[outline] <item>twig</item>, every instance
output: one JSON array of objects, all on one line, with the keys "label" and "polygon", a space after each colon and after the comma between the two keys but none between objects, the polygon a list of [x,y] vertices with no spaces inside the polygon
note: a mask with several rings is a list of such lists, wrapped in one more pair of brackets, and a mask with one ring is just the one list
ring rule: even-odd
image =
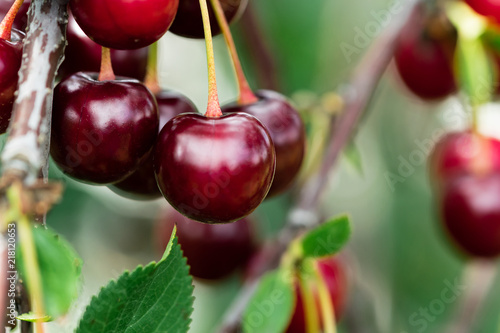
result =
[{"label": "twig", "polygon": [[302,232],[317,225],[321,222],[318,212],[320,200],[328,182],[327,181],[330,171],[335,164],[341,151],[351,138],[356,129],[356,126],[364,113],[381,77],[391,61],[400,31],[407,22],[419,0],[411,0],[406,2],[406,10],[389,25],[373,44],[357,68],[343,93],[343,97],[345,101],[345,109],[337,121],[331,123],[331,136],[321,168],[318,174],[307,182],[297,199],[297,206],[290,212],[287,225],[278,238],[264,248],[259,268],[254,269],[253,274],[245,284],[240,294],[229,308],[224,319],[220,332],[227,333],[238,332],[243,312],[262,273],[274,268],[290,242]]}]

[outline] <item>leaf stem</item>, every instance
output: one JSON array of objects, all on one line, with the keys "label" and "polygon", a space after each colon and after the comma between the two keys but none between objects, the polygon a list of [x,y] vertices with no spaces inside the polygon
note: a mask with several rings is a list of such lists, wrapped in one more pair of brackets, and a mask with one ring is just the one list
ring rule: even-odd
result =
[{"label": "leaf stem", "polygon": [[152,44],[149,48],[148,59],[147,69],[147,73],[145,78],[144,83],[149,90],[154,94],[158,94],[161,90],[159,83],[158,74],[158,67],[157,63],[158,59],[158,42]]},{"label": "leaf stem", "polygon": [[210,0],[217,20],[222,32],[231,57],[239,88],[238,104],[243,105],[251,104],[257,102],[258,99],[253,92],[250,87],[247,79],[244,73],[241,63],[239,59],[234,41],[226,18],[222,7],[219,0]]},{"label": "leaf stem", "polygon": [[324,279],[319,269],[317,261],[316,263],[315,261],[314,266],[315,281],[318,288],[319,299],[320,303],[320,309],[322,321],[324,328],[324,333],[337,333],[335,321],[335,313],[334,306]]},{"label": "leaf stem", "polygon": [[14,21],[19,10],[23,3],[23,0],[16,0],[13,4],[4,18],[0,24],[0,38],[6,40],[11,40],[11,32]]},{"label": "leaf stem", "polygon": [[207,3],[207,0],[199,0],[203,21],[204,31],[205,37],[207,58],[208,74],[208,80],[209,92],[207,110],[204,116],[216,118],[222,116],[222,112],[220,108],[217,85],[216,76],[214,53],[213,47],[212,34],[210,24],[210,20]]},{"label": "leaf stem", "polygon": [[116,79],[116,77],[113,71],[111,57],[110,49],[105,47],[102,47],[102,51],[101,64],[100,73],[98,79],[100,81],[111,81]]}]

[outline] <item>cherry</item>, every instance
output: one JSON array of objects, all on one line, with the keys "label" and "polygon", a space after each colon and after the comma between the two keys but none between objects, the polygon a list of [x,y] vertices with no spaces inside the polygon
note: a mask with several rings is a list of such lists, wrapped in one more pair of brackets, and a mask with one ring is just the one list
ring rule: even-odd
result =
[{"label": "cherry", "polygon": [[94,184],[106,184],[120,181],[131,174],[149,154],[156,140],[159,123],[157,105],[154,97],[148,89],[137,80],[123,78],[107,81],[97,81],[97,73],[77,73],[61,81],[54,90],[54,98],[51,143],[51,156],[64,173],[83,182]]},{"label": "cherry", "polygon": [[432,36],[426,29],[424,19],[421,15],[416,14],[410,20],[406,27],[404,27],[399,38],[399,42],[395,51],[395,63],[400,76],[407,88],[417,96],[425,100],[434,100],[444,98],[454,93],[457,89],[452,66],[452,62],[455,43],[455,39],[446,37],[440,40]]},{"label": "cherry", "polygon": [[445,189],[443,196],[441,209],[444,225],[449,234],[454,241],[463,251],[472,256],[477,257],[491,258],[500,255],[500,173],[496,172],[485,175],[466,175],[458,177],[451,181]]},{"label": "cherry", "polygon": [[227,223],[239,220],[250,214],[266,197],[274,177],[275,161],[275,151],[269,134],[262,124],[253,116],[242,113],[236,113],[219,117],[210,117],[194,114],[186,114],[175,117],[164,126],[158,138],[155,154],[155,171],[159,187],[167,201],[177,210],[189,218],[205,223]]},{"label": "cherry", "polygon": [[489,17],[493,19],[497,22],[500,22],[500,3],[496,0],[464,0],[468,5],[478,13],[484,16]]},{"label": "cherry", "polygon": [[155,237],[158,241],[162,254],[168,242],[175,223],[177,226],[177,234],[180,245],[190,267],[190,274],[197,278],[208,279],[220,279],[227,276],[236,270],[244,266],[254,251],[255,247],[253,227],[250,220],[246,219],[229,224],[219,225],[210,225],[201,223],[191,220],[172,209],[171,209],[161,218]]},{"label": "cherry", "polygon": [[[180,0],[178,11],[170,30],[173,33],[184,37],[193,38],[203,38],[204,34],[203,25],[200,7],[199,0]],[[220,0],[225,15],[228,21],[232,21],[239,17],[246,7],[249,0]],[[215,19],[212,6],[209,4],[209,9],[212,35],[217,35],[221,33],[219,25]]]},{"label": "cherry", "polygon": [[[149,200],[158,198],[162,196],[157,184],[155,177],[153,159],[153,154],[151,153],[148,158],[144,161],[134,173],[125,179],[108,187],[119,195],[133,199],[138,199]],[[158,104],[160,131],[166,123],[171,119],[176,116],[183,113],[197,113],[196,108],[190,100],[182,94],[168,90],[163,90],[155,95]]]},{"label": "cherry", "polygon": [[[19,10],[13,23],[13,28],[23,31],[27,30],[26,29],[27,21],[27,14],[31,1],[29,0],[24,0],[24,1]],[[15,0],[0,0],[0,17],[4,17],[7,13],[11,7]]]},{"label": "cherry", "polygon": [[[326,285],[330,295],[334,309],[336,321],[338,321],[342,314],[346,303],[348,286],[346,273],[341,261],[335,257],[322,259],[317,263],[319,271]],[[296,302],[295,309],[288,327],[285,333],[302,333],[306,332],[306,322],[303,301],[298,283],[296,283]],[[317,306],[319,306],[319,297],[316,290],[313,291]]]},{"label": "cherry", "polygon": [[[68,44],[65,50],[65,59],[58,71],[65,77],[80,71],[94,72],[99,71],[101,59],[101,46],[90,39],[81,29],[73,17],[70,12],[67,28],[67,38]],[[141,48],[134,50],[111,50],[111,57],[115,73],[120,76],[130,77],[141,81],[145,79],[148,56],[148,48]]]},{"label": "cherry", "polygon": [[304,157],[305,149],[305,129],[300,115],[284,96],[276,92],[266,90],[262,90],[255,93],[259,99],[256,103],[245,105],[240,105],[236,103],[222,107],[223,113],[244,112],[253,115],[262,122],[269,132],[273,141],[276,151],[276,168],[275,177],[271,188],[268,194],[269,197],[279,194],[289,188],[299,172]]},{"label": "cherry", "polygon": [[108,48],[121,49],[135,49],[147,46],[155,42],[164,35],[170,26],[176,14],[178,6],[179,0],[70,0],[69,4],[72,12],[76,20],[84,32],[93,40],[97,43]]}]

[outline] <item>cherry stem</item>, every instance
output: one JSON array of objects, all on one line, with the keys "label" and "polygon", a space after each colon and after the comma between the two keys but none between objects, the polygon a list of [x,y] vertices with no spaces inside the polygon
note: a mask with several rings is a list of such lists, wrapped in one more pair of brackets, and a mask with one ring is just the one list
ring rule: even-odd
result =
[{"label": "cherry stem", "polygon": [[105,47],[102,47],[102,53],[101,64],[100,73],[98,79],[100,81],[108,81],[115,80],[116,78],[112,66],[111,56],[110,49]]},{"label": "cherry stem", "polygon": [[257,102],[258,99],[253,92],[250,87],[246,77],[243,70],[241,63],[239,59],[234,41],[226,18],[222,7],[219,0],[210,0],[217,20],[222,32],[232,60],[239,87],[239,93],[238,104],[243,105],[251,104]]},{"label": "cherry stem", "polygon": [[476,105],[472,105],[472,131],[477,134],[478,132],[479,134],[479,113],[478,106]]},{"label": "cherry stem", "polygon": [[208,72],[208,77],[209,93],[207,109],[205,116],[210,117],[218,117],[222,116],[222,112],[220,108],[216,78],[215,61],[214,56],[212,36],[208,8],[206,0],[199,0],[200,4],[203,21],[204,31],[205,37],[207,58]]},{"label": "cherry stem", "polygon": [[314,265],[314,271],[316,283],[318,290],[320,307],[320,311],[323,325],[325,333],[337,333],[335,321],[335,316],[334,305],[331,298],[324,278],[321,273],[317,261]]},{"label": "cherry stem", "polygon": [[158,42],[152,44],[149,48],[148,62],[147,67],[147,73],[145,78],[144,83],[149,90],[154,94],[160,93],[161,89],[158,77],[158,67],[157,63],[158,59]]},{"label": "cherry stem", "polygon": [[0,24],[0,38],[4,40],[11,40],[11,32],[13,23],[20,8],[23,3],[23,0],[16,0],[13,4],[4,18]]}]

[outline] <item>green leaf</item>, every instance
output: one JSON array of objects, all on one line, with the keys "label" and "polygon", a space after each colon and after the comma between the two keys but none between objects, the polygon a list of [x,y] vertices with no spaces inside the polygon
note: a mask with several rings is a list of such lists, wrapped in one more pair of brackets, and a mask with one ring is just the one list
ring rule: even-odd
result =
[{"label": "green leaf", "polygon": [[283,270],[278,270],[269,273],[263,277],[257,290],[250,301],[243,315],[243,332],[248,333],[280,333],[284,332],[288,325],[295,305],[295,300],[294,287],[292,281]]},{"label": "green leaf", "polygon": [[102,289],[98,296],[94,296],[83,317],[76,332],[81,333],[137,333],[141,332],[156,333],[165,333],[187,332],[191,321],[190,317],[193,310],[193,291],[192,278],[189,274],[189,269],[176,238],[174,232],[163,258],[157,263],[152,263],[145,267],[139,266],[132,273],[126,272],[116,281],[112,281]]},{"label": "green leaf", "polygon": [[362,176],[364,174],[363,169],[362,158],[361,153],[357,145],[353,142],[350,143],[350,144],[346,146],[343,152],[346,159],[352,167],[358,174]]},{"label": "green leaf", "polygon": [[348,216],[340,216],[342,217],[335,218],[327,222],[307,233],[303,238],[301,242],[302,246],[302,253],[303,257],[318,258],[332,255],[340,251],[350,238],[351,230],[350,222]]},{"label": "green leaf", "polygon": [[[32,229],[42,282],[43,298],[46,314],[52,318],[56,318],[66,313],[69,309],[72,303],[78,296],[81,286],[81,281],[80,277],[81,273],[82,261],[69,243],[52,230],[38,227]],[[16,262],[21,276],[25,276],[26,272],[22,252],[19,248],[16,252]]]},{"label": "green leaf", "polygon": [[23,314],[17,317],[16,318],[23,321],[32,322],[48,322],[52,320],[53,319],[49,316],[46,316],[40,317],[35,314],[31,312],[29,313]]}]

